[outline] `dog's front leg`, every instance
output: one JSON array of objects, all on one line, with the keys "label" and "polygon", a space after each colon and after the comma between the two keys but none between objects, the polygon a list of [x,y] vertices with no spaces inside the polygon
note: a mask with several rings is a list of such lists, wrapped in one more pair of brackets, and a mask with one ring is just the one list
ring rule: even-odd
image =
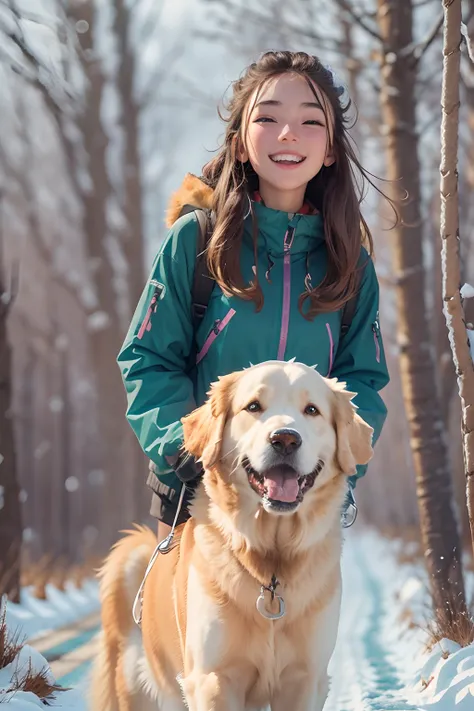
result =
[{"label": "dog's front leg", "polygon": [[183,681],[183,691],[190,711],[244,711],[244,700],[243,693],[237,689],[224,677],[214,672],[206,674],[193,673]]},{"label": "dog's front leg", "polygon": [[328,678],[327,674],[322,675],[318,678],[316,671],[313,675],[309,675],[303,679],[300,677],[294,685],[289,680],[283,684],[281,689],[272,700],[271,705],[271,711],[313,711],[322,711],[328,694]]}]

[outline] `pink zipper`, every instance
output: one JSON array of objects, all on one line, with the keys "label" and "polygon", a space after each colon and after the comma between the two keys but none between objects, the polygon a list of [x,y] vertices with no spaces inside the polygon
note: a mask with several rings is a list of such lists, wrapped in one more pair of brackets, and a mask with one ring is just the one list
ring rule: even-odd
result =
[{"label": "pink zipper", "polygon": [[287,343],[288,333],[290,308],[291,286],[291,260],[290,251],[294,237],[295,227],[288,227],[284,240],[284,276],[283,299],[282,318],[277,360],[283,360],[284,358]]},{"label": "pink zipper", "polygon": [[208,351],[214,341],[236,313],[234,309],[230,309],[227,313],[222,320],[217,320],[214,326],[196,357],[196,365],[204,358]]},{"label": "pink zipper", "polygon": [[329,377],[330,373],[331,373],[333,365],[334,351],[334,342],[332,333],[331,328],[329,323],[326,323],[326,328],[328,333],[329,339],[330,348],[329,357],[329,367],[328,372],[326,377]]},{"label": "pink zipper", "polygon": [[378,338],[378,335],[375,324],[372,327],[374,338],[376,357],[377,364],[378,363],[380,363],[381,352],[380,345]]},{"label": "pink zipper", "polygon": [[157,304],[159,298],[160,292],[156,286],[148,309],[144,319],[139,330],[137,337],[140,341],[142,339],[146,331],[151,331],[151,318],[153,314],[156,310]]}]

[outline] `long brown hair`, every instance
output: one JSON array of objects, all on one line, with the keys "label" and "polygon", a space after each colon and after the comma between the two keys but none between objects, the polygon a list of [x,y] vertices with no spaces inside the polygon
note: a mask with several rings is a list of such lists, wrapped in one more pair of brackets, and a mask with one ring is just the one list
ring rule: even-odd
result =
[{"label": "long brown hair", "polygon": [[[323,166],[319,172],[307,185],[306,199],[322,213],[328,258],[327,272],[323,280],[310,291],[303,292],[299,299],[299,311],[310,320],[318,313],[338,310],[356,293],[356,277],[362,241],[367,246],[369,254],[373,254],[373,241],[367,224],[360,211],[365,180],[380,191],[357,159],[347,132],[348,114],[351,102],[341,103],[341,87],[335,86],[333,73],[316,58],[303,52],[271,51],[263,54],[259,60],[248,67],[242,77],[232,85],[233,92],[227,106],[228,116],[223,118],[227,124],[224,143],[217,156],[203,167],[203,178],[214,189],[213,207],[216,217],[215,227],[208,246],[207,257],[210,272],[224,293],[255,302],[258,311],[264,303],[257,272],[255,279],[246,284],[241,274],[240,259],[244,219],[250,208],[252,213],[254,248],[255,254],[257,249],[258,225],[248,197],[258,188],[258,178],[249,161],[243,163],[236,157],[247,107],[253,94],[274,78],[287,73],[297,74],[305,78],[314,94],[314,84],[320,89],[332,108],[334,127],[331,149],[335,160],[330,167]],[[357,173],[362,179],[358,185]]]}]

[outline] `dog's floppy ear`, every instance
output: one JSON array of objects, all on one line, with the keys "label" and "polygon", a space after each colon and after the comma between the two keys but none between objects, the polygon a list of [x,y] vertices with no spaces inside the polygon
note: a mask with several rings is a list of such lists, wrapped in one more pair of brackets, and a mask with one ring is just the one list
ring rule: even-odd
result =
[{"label": "dog's floppy ear", "polygon": [[210,469],[219,459],[224,428],[231,403],[234,387],[237,377],[234,373],[223,377],[211,385],[208,399],[205,404],[198,408],[182,419],[184,434],[184,449],[202,462],[204,469]]},{"label": "dog's floppy ear", "polygon": [[358,415],[354,406],[351,401],[355,394],[344,389],[344,384],[333,381],[333,410],[337,441],[336,459],[341,470],[344,474],[350,475],[356,473],[356,465],[367,464],[373,455],[372,443],[373,429]]}]

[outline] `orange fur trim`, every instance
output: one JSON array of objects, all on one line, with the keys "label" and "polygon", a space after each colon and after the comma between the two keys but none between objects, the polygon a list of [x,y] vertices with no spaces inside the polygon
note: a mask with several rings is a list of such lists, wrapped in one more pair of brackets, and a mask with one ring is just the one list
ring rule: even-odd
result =
[{"label": "orange fur trim", "polygon": [[172,194],[166,215],[166,224],[169,229],[177,220],[184,205],[189,204],[199,208],[211,208],[212,204],[213,192],[212,188],[208,186],[196,176],[190,173],[187,173],[179,189]]}]

